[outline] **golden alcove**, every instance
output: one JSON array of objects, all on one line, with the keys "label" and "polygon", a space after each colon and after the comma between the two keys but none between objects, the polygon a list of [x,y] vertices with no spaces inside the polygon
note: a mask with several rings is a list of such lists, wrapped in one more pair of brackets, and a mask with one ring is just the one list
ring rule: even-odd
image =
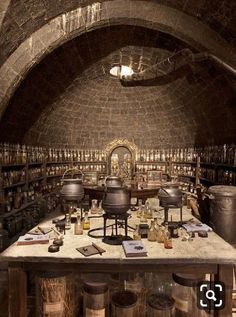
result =
[{"label": "golden alcove", "polygon": [[107,145],[106,150],[108,161],[108,171],[110,175],[114,175],[119,176],[126,180],[131,180],[133,176],[134,172],[136,155],[137,149],[136,145],[126,139],[116,139]]}]

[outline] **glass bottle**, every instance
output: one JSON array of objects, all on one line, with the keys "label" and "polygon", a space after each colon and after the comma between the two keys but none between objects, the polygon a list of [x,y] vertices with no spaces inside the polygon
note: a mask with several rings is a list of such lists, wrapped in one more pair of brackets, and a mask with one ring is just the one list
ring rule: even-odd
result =
[{"label": "glass bottle", "polygon": [[136,228],[134,232],[133,233],[133,240],[141,240],[141,235],[139,231],[139,225],[136,225]]},{"label": "glass bottle", "polygon": [[168,225],[166,223],[165,227],[164,236],[164,247],[167,249],[171,249],[172,247],[172,241],[170,233],[168,229]]},{"label": "glass bottle", "polygon": [[71,221],[70,214],[66,214],[65,225],[65,229],[67,230],[71,229]]},{"label": "glass bottle", "polygon": [[90,228],[90,220],[88,216],[88,211],[85,211],[83,222],[83,229],[85,230],[89,230]]},{"label": "glass bottle", "polygon": [[162,226],[158,226],[157,228],[156,239],[158,243],[164,243],[164,232],[165,228]]},{"label": "glass bottle", "polygon": [[157,233],[154,225],[154,221],[151,221],[151,225],[148,231],[148,241],[156,241],[157,239]]},{"label": "glass bottle", "polygon": [[140,216],[140,223],[147,223],[147,219],[146,214],[145,206],[142,205]]},{"label": "glass bottle", "polygon": [[76,221],[74,228],[74,234],[77,235],[82,235],[83,233],[83,225],[81,221],[80,215],[78,215]]},{"label": "glass bottle", "polygon": [[146,211],[145,209],[146,217],[148,219],[152,219],[152,215],[153,217],[152,212],[150,205],[151,204],[147,201],[146,200],[145,207]]}]

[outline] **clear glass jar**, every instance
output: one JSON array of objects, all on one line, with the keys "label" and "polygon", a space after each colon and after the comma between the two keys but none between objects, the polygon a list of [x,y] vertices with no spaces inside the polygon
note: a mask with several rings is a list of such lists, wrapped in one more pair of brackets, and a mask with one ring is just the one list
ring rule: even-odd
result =
[{"label": "clear glass jar", "polygon": [[106,281],[102,281],[102,278],[99,278],[95,276],[93,277],[88,278],[90,279],[84,281],[83,286],[84,295],[83,300],[83,316],[86,317],[108,317],[109,315],[109,294],[108,285]]},{"label": "clear glass jar", "polygon": [[178,274],[173,274],[173,279],[175,283],[172,288],[172,296],[175,300],[176,314],[177,317],[190,317],[195,316],[202,317],[207,313],[203,310],[198,309],[196,296],[197,292],[197,285],[200,281],[204,281],[205,277],[204,275],[190,274],[176,273]]}]

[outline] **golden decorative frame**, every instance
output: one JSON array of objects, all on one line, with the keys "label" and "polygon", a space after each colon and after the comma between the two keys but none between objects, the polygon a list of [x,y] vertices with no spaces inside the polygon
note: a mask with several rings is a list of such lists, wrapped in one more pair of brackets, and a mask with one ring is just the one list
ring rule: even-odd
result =
[{"label": "golden decorative frame", "polygon": [[118,147],[125,147],[131,152],[132,158],[132,174],[134,173],[134,169],[137,152],[138,149],[136,145],[132,142],[125,138],[121,139],[116,139],[110,142],[105,148],[106,156],[108,161],[109,171],[110,174],[110,157],[112,152]]},{"label": "golden decorative frame", "polygon": [[116,139],[109,143],[105,148],[106,155],[109,156],[115,148],[120,147],[118,146],[123,146],[128,148],[132,154],[133,159],[137,158],[136,157],[136,154],[138,149],[136,145],[132,142],[131,142],[124,138],[125,139]]}]

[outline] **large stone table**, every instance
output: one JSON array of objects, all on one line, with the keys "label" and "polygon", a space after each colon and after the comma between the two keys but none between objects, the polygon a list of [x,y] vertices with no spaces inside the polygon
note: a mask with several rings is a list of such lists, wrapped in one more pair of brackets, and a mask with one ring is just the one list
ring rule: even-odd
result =
[{"label": "large stone table", "polygon": [[[64,237],[64,244],[58,253],[48,253],[48,245],[18,246],[15,243],[2,253],[0,259],[9,263],[9,308],[11,317],[26,317],[27,287],[27,271],[61,271],[102,272],[134,271],[141,272],[149,272],[204,273],[213,274],[214,278],[225,283],[226,287],[226,305],[224,309],[217,312],[215,316],[231,317],[232,301],[233,267],[236,263],[236,250],[221,238],[215,232],[209,232],[209,238],[201,238],[197,236],[191,242],[187,241],[183,241],[179,238],[173,240],[173,249],[165,249],[162,244],[155,242],[150,242],[144,239],[148,253],[148,257],[134,258],[126,258],[122,246],[113,246],[105,244],[98,238],[90,238],[84,230],[83,236],[75,236],[73,233],[73,224],[71,228]],[[85,246],[91,243],[92,241],[107,250],[101,255],[96,255],[89,257],[85,257],[76,250],[76,247]],[[91,219],[91,227],[101,227],[103,223],[102,218]],[[133,226],[139,221],[133,212],[129,220],[129,224]],[[179,213],[172,209],[169,213],[173,215],[173,220],[179,218]],[[47,226],[52,226],[51,218],[41,224],[42,227]],[[188,211],[184,210],[183,216],[186,219],[192,218]],[[132,236],[132,232],[128,233]]]}]

